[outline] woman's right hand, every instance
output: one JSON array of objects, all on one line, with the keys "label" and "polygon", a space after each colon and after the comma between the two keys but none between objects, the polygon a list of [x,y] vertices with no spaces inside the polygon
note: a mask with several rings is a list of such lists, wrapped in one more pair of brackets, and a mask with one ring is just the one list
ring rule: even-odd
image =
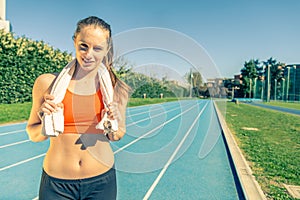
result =
[{"label": "woman's right hand", "polygon": [[54,98],[54,96],[49,94],[45,94],[47,95],[44,95],[44,101],[41,106],[40,108],[40,112],[42,112],[44,114],[51,114],[53,112],[57,112],[55,111],[59,108],[57,107],[63,108],[63,103],[60,103],[56,104],[53,102]]}]

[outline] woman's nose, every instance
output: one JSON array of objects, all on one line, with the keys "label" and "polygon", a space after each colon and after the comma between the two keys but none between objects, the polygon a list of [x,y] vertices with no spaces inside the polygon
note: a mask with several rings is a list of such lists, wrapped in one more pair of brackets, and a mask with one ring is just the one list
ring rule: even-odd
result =
[{"label": "woman's nose", "polygon": [[86,52],[86,57],[85,55],[86,59],[91,59],[92,57],[92,50],[90,47]]}]

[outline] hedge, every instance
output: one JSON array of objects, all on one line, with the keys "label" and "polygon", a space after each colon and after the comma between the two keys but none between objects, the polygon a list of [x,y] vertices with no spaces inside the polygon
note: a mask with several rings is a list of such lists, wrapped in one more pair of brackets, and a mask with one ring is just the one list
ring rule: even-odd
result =
[{"label": "hedge", "polygon": [[60,72],[61,70],[72,58],[70,53],[60,51],[59,49],[55,49],[42,41],[34,41],[23,36],[21,37],[15,37],[13,33],[7,33],[0,29],[0,104],[22,103],[31,101],[31,92],[35,80],[40,74],[49,73]]}]

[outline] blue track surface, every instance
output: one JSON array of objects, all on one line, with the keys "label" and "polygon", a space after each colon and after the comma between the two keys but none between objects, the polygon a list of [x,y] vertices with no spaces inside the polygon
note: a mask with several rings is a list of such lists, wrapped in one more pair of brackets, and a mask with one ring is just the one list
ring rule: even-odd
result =
[{"label": "blue track surface", "polygon": [[[230,162],[217,118],[211,101],[186,100],[182,101],[130,108],[127,109],[127,135],[120,141],[112,144],[116,159],[118,186],[118,199],[209,199],[240,199],[241,195]],[[0,126],[0,199],[32,199],[37,198],[43,158],[50,142],[33,143],[29,141],[25,131],[26,123],[6,126]]]}]

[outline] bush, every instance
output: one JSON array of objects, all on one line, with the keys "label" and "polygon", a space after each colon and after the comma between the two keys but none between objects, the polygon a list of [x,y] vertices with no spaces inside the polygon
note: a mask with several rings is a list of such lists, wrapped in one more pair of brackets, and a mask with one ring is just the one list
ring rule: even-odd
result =
[{"label": "bush", "polygon": [[31,101],[31,92],[35,80],[40,74],[49,73],[60,72],[61,70],[72,58],[71,54],[55,49],[42,41],[34,41],[23,36],[18,38],[14,37],[13,33],[7,33],[0,29],[0,104],[22,103]]}]

